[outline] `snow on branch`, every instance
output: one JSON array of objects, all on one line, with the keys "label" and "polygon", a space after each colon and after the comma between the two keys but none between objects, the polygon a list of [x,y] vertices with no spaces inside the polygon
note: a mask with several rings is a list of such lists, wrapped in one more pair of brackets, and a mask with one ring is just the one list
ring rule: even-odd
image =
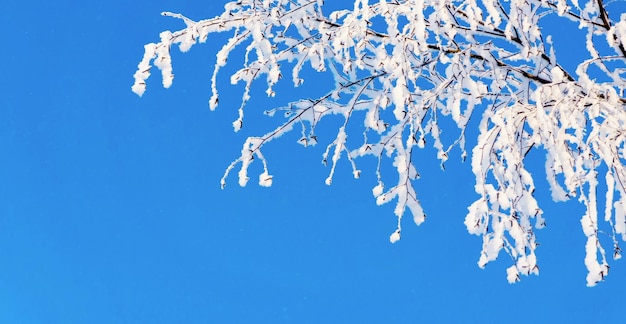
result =
[{"label": "snow on branch", "polygon": [[[213,33],[230,32],[232,36],[217,53],[217,60],[212,78],[211,110],[217,107],[220,98],[215,79],[231,53],[240,46],[245,52],[244,65],[230,77],[231,83],[245,83],[239,115],[232,125],[237,132],[242,126],[252,82],[261,78],[268,96],[275,96],[274,84],[289,74],[295,88],[305,83],[302,68],[331,72],[334,89],[318,98],[301,100],[267,111],[266,115],[283,114],[286,121],[269,133],[245,140],[239,157],[229,165],[221,181],[223,187],[230,172],[239,166],[239,185],[248,183],[248,168],[255,158],[261,160],[264,170],[259,176],[259,185],[270,186],[273,181],[261,149],[269,142],[300,125],[302,136],[298,142],[305,147],[319,142],[315,132],[322,118],[333,114],[345,118],[323,155],[323,162],[332,164],[326,183],[331,184],[338,160],[348,158],[355,179],[362,174],[355,161],[369,154],[378,158],[377,185],[372,191],[379,205],[395,200],[398,223],[390,238],[392,243],[400,239],[402,218],[408,208],[418,226],[426,217],[412,183],[419,178],[414,151],[425,147],[427,140],[432,144],[443,167],[453,147],[459,147],[462,159],[466,159],[466,132],[472,116],[479,125],[479,134],[471,153],[471,168],[476,178],[477,200],[470,205],[464,222],[469,232],[484,238],[478,264],[481,268],[504,252],[513,261],[507,272],[508,282],[517,282],[521,275],[538,274],[535,230],[546,226],[542,211],[535,198],[535,183],[524,162],[529,150],[545,151],[545,168],[553,199],[560,202],[575,197],[587,207],[580,224],[587,239],[585,264],[588,270],[587,283],[591,287],[606,277],[609,267],[604,247],[600,241],[598,191],[599,180],[606,183],[604,219],[610,226],[614,260],[620,257],[619,241],[626,240],[626,52],[626,14],[611,16],[602,0],[587,1],[409,0],[354,1],[354,8],[323,14],[323,0],[240,0],[227,3],[221,16],[197,21],[166,11],[162,15],[180,19],[186,27],[176,32],[162,31],[159,42],[145,45],[145,53],[134,76],[133,92],[143,96],[153,65],[161,71],[163,86],[170,87],[174,77],[170,52],[176,44],[183,53]],[[550,36],[542,32],[542,18],[551,15],[576,22],[586,33],[586,59],[584,53],[575,71],[568,71],[560,64]],[[459,136],[451,143],[443,143],[440,120],[447,117],[458,126]],[[387,186],[379,166],[389,158],[398,175],[397,182]],[[363,143],[356,147],[348,139],[355,128],[362,128]]]}]

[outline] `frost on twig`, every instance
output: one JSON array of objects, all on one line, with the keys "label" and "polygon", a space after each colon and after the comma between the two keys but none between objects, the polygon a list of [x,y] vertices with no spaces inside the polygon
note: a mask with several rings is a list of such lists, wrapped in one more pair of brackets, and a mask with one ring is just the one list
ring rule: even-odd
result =
[{"label": "frost on twig", "polygon": [[[322,14],[323,0],[242,0],[227,3],[221,16],[197,21],[167,11],[163,15],[181,19],[186,27],[176,32],[162,31],[159,43],[146,44],[144,57],[139,64],[132,90],[142,96],[153,65],[161,71],[164,88],[172,85],[173,76],[170,49],[176,44],[183,52],[217,32],[230,32],[232,36],[218,52],[209,104],[212,110],[219,104],[216,76],[236,48],[244,50],[244,65],[229,78],[233,84],[242,82],[245,86],[238,117],[233,123],[235,132],[241,128],[253,80],[263,79],[268,97],[276,95],[274,85],[287,74],[296,88],[306,82],[301,70],[326,71],[333,75],[333,90],[315,99],[304,99],[265,112],[270,116],[278,112],[286,119],[280,126],[261,136],[246,139],[239,157],[229,165],[221,181],[223,187],[231,171],[239,166],[239,185],[248,184],[248,168],[256,158],[264,165],[258,184],[269,187],[273,180],[262,152],[264,145],[297,127],[303,135],[297,142],[305,146],[318,144],[316,128],[325,116],[338,115],[344,119],[322,157],[324,164],[331,164],[326,183],[331,184],[339,159],[349,159],[355,179],[361,176],[355,160],[368,154],[378,159],[377,184],[372,191],[378,205],[395,200],[398,225],[389,238],[392,243],[400,240],[402,220],[407,208],[418,226],[426,218],[412,183],[419,178],[414,152],[431,142],[443,167],[455,146],[466,159],[466,132],[472,116],[480,128],[476,144],[471,150],[471,168],[476,178],[477,200],[469,206],[464,222],[469,232],[484,238],[478,263],[481,268],[504,252],[513,262],[506,272],[509,282],[520,281],[520,275],[538,274],[535,230],[546,224],[535,197],[535,183],[524,162],[531,148],[545,151],[545,168],[553,199],[560,202],[575,197],[587,207],[580,224],[587,239],[585,264],[588,270],[587,283],[591,287],[606,277],[609,268],[599,229],[598,181],[606,182],[604,221],[610,224],[615,259],[620,257],[619,239],[626,240],[626,151],[626,96],[626,15],[611,17],[602,1],[392,0],[356,0],[352,9]],[[587,58],[582,58],[575,71],[568,71],[558,63],[551,36],[542,33],[542,17],[556,15],[573,21],[586,31]],[[442,139],[441,118],[449,118],[458,127],[458,136],[451,144]],[[397,172],[397,181],[391,184],[381,176],[381,162],[389,160]],[[360,127],[363,135],[348,131]]]}]

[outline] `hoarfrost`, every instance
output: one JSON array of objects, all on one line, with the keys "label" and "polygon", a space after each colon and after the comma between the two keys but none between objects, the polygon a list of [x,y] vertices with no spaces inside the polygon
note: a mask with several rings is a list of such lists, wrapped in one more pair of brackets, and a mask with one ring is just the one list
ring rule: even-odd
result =
[{"label": "hoarfrost", "polygon": [[[339,160],[347,158],[355,178],[362,176],[356,159],[371,154],[378,162],[375,172],[377,185],[371,190],[378,206],[396,200],[397,227],[389,238],[392,243],[399,241],[403,216],[408,208],[418,226],[426,217],[413,185],[419,176],[415,150],[432,145],[443,168],[457,146],[465,160],[467,128],[479,124],[476,145],[470,150],[471,170],[475,177],[476,200],[469,206],[464,222],[469,233],[483,237],[478,264],[482,268],[502,254],[510,257],[513,264],[506,270],[508,282],[518,282],[521,275],[538,274],[536,230],[545,227],[545,216],[536,199],[533,175],[528,171],[526,155],[533,149],[545,153],[545,171],[553,201],[565,201],[575,197],[587,208],[579,221],[587,239],[585,263],[588,271],[587,284],[591,286],[608,276],[608,262],[599,235],[606,232],[613,239],[613,259],[621,258],[619,242],[626,238],[626,13],[615,22],[602,1],[585,0],[528,1],[474,0],[356,0],[352,9],[322,14],[322,1],[295,0],[229,1],[220,17],[194,21],[174,12],[162,14],[183,21],[185,29],[161,32],[159,43],[149,43],[134,75],[133,92],[142,97],[153,66],[160,70],[163,87],[171,87],[174,76],[170,52],[174,44],[183,52],[218,32],[231,32],[231,37],[217,53],[215,68],[211,78],[210,109],[219,105],[216,77],[236,47],[245,52],[244,65],[230,76],[231,83],[245,84],[233,130],[238,131],[244,126],[244,114],[254,80],[263,80],[268,96],[278,95],[274,87],[288,71],[295,87],[303,85],[302,69],[331,73],[332,90],[315,98],[299,100],[265,112],[269,116],[284,116],[284,122],[260,137],[250,137],[244,143],[239,157],[228,166],[220,182],[223,188],[231,171],[239,165],[238,182],[243,187],[249,182],[248,169],[253,162],[262,162],[259,185],[270,186],[273,180],[262,152],[264,145],[299,126],[301,136],[298,143],[308,148],[322,140],[328,143],[321,162],[331,168],[325,182],[331,185]],[[573,74],[560,65],[550,37],[542,32],[543,17],[552,15],[573,21],[585,32],[585,50]],[[317,137],[315,130],[323,118],[332,114],[345,118],[333,141]],[[602,217],[598,217],[598,177],[607,183]],[[396,172],[397,183],[382,178],[381,163],[390,161]],[[442,129],[441,119],[447,119],[456,125],[458,137],[450,143],[441,134],[454,134],[455,129]],[[612,230],[604,232],[600,226],[608,225]],[[349,131],[361,127],[362,133]],[[384,111],[393,105],[392,113]]]}]

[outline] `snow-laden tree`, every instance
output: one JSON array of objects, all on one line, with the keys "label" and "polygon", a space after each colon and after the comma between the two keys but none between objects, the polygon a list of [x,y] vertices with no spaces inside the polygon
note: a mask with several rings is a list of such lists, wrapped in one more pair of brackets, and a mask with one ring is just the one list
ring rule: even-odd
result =
[{"label": "snow-laden tree", "polygon": [[[356,0],[350,9],[324,13],[323,0],[243,0],[227,3],[221,16],[198,21],[167,11],[163,15],[180,19],[187,27],[175,32],[163,31],[159,43],[145,44],[145,54],[138,66],[132,91],[142,96],[153,65],[161,71],[163,87],[171,86],[173,78],[170,50],[176,44],[183,53],[196,43],[205,43],[211,33],[231,32],[231,36],[219,51],[212,79],[211,110],[219,104],[216,77],[235,48],[245,47],[245,63],[229,80],[246,84],[238,117],[233,123],[235,132],[241,128],[253,80],[262,79],[270,97],[275,95],[274,85],[288,75],[296,88],[305,84],[301,72],[304,66],[334,77],[332,90],[315,99],[304,99],[265,112],[269,115],[280,114],[285,118],[281,125],[265,135],[246,138],[239,157],[228,166],[221,182],[223,187],[230,172],[239,166],[238,179],[242,187],[249,181],[248,167],[257,158],[265,170],[259,175],[259,185],[270,186],[273,180],[262,152],[264,145],[297,127],[303,133],[299,143],[305,146],[317,144],[316,129],[325,116],[338,115],[345,119],[321,158],[332,165],[326,183],[331,184],[337,163],[342,157],[350,161],[355,179],[360,176],[356,158],[371,154],[378,159],[377,184],[372,191],[378,205],[395,200],[398,225],[389,240],[399,241],[403,216],[408,208],[416,225],[426,220],[412,182],[419,178],[414,151],[432,144],[442,165],[456,146],[466,159],[466,131],[471,117],[479,124],[477,143],[471,150],[471,166],[476,178],[475,190],[480,197],[470,205],[464,222],[469,232],[484,238],[478,264],[482,268],[503,250],[514,260],[507,270],[508,282],[517,282],[521,275],[538,274],[535,230],[546,225],[535,197],[534,179],[526,168],[525,158],[531,149],[545,151],[545,168],[553,200],[561,202],[575,197],[587,208],[580,221],[586,240],[587,285],[594,286],[608,274],[607,250],[600,242],[601,235],[612,239],[612,258],[620,258],[618,239],[626,240],[626,42],[626,15],[610,16],[611,5],[599,0]],[[550,37],[540,28],[545,18],[574,21],[586,34],[586,53],[573,72],[562,67]],[[448,118],[458,126],[458,138],[450,142],[442,141],[442,119]],[[391,186],[381,175],[380,164],[390,159],[399,177]],[[598,197],[599,182],[606,182],[605,197]],[[599,230],[599,222],[606,222],[610,231]],[[347,131],[347,126],[361,128],[362,132]],[[348,142],[348,133],[357,140]]]}]

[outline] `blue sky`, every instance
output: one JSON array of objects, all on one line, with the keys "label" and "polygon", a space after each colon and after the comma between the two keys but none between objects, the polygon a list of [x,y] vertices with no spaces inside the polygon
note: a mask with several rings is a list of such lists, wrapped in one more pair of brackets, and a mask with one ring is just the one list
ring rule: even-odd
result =
[{"label": "blue sky", "polygon": [[224,191],[218,185],[225,167],[236,157],[246,136],[263,133],[279,121],[262,116],[261,111],[301,96],[314,96],[325,79],[313,80],[308,88],[279,92],[276,100],[266,99],[260,86],[248,108],[246,127],[239,133],[232,133],[231,121],[235,119],[242,87],[230,87],[222,77],[220,107],[213,113],[207,107],[210,75],[215,53],[225,39],[223,35],[184,54],[173,50],[175,80],[171,89],[163,90],[155,74],[143,99],[131,93],[132,75],[143,54],[143,44],[158,40],[159,31],[183,27],[179,21],[159,16],[161,11],[175,11],[196,19],[217,15],[222,7],[221,1],[113,1],[8,2],[0,5],[0,25],[4,31],[0,87],[0,323],[320,323],[517,322],[619,322],[624,317],[620,291],[626,284],[626,263],[613,260],[608,280],[591,289],[585,286],[584,239],[579,220],[582,209],[577,203],[551,204],[544,177],[540,152],[531,157],[548,228],[538,231],[540,276],[524,277],[520,284],[507,284],[505,270],[511,263],[504,255],[484,269],[476,267],[482,239],[468,234],[463,224],[467,205],[476,199],[470,165],[450,160],[442,173],[431,149],[420,153],[422,179],[415,185],[429,217],[421,227],[405,221],[402,240],[392,246],[387,237],[396,228],[392,205],[377,207],[370,192],[376,180],[369,160],[364,160],[362,180],[353,180],[348,163],[341,163],[332,186],[323,184],[329,170],[319,163],[325,145],[304,149],[296,143],[299,134],[286,135],[265,150],[275,180],[272,188],[238,187],[234,175]]}]

